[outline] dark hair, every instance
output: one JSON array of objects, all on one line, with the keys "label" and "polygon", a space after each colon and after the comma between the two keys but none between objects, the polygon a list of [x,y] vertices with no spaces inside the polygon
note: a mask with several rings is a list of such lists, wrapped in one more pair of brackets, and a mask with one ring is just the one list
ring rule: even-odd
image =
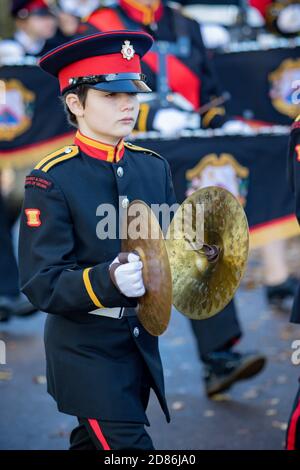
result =
[{"label": "dark hair", "polygon": [[77,95],[79,100],[83,107],[85,107],[85,105],[89,88],[87,85],[79,85],[79,86],[66,92],[61,98],[67,118],[68,121],[71,126],[78,127],[78,124],[76,116],[71,112],[66,102],[66,98],[70,93],[75,94]]}]

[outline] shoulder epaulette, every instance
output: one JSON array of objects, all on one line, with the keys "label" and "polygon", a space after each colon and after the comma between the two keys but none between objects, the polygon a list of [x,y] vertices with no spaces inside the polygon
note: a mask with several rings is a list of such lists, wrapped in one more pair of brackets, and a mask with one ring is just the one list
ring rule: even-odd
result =
[{"label": "shoulder epaulette", "polygon": [[72,158],[78,155],[79,151],[78,147],[74,145],[70,145],[72,146],[67,146],[60,149],[50,154],[43,159],[36,165],[34,169],[38,169],[44,172],[48,172],[52,167],[62,162]]},{"label": "shoulder epaulette", "polygon": [[159,154],[155,152],[152,150],[145,148],[137,146],[129,142],[124,142],[124,146],[128,148],[130,150],[137,151],[149,154],[151,154],[162,159],[164,158]]}]

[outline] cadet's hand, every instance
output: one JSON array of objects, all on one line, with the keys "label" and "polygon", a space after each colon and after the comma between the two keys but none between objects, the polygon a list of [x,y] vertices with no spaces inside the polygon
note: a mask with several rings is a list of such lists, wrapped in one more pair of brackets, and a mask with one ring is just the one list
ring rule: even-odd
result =
[{"label": "cadet's hand", "polygon": [[296,4],[291,4],[282,9],[279,13],[277,21],[278,28],[282,33],[289,34],[295,34],[299,32],[300,28],[300,5]]},{"label": "cadet's hand", "polygon": [[164,109],[160,109],[156,114],[153,121],[153,129],[160,131],[163,135],[170,135],[175,134],[184,129],[196,129],[200,127],[200,118],[199,114],[178,109],[174,108],[166,108]]},{"label": "cadet's hand", "polygon": [[120,253],[113,261],[109,267],[109,271],[112,281],[119,290],[123,294],[127,297],[142,297],[145,293],[145,289],[142,276],[142,272],[143,264],[138,255],[134,253]]}]

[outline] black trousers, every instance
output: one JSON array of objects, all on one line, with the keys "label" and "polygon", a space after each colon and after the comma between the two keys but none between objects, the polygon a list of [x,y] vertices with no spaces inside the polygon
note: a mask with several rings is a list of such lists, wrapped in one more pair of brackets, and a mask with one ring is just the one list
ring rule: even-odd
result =
[{"label": "black trousers", "polygon": [[124,450],[128,449],[145,450],[154,450],[152,441],[143,424],[139,423],[121,422],[114,422],[102,421],[94,419],[78,418],[79,424],[72,432],[70,438],[70,450]]},{"label": "black trousers", "polygon": [[0,295],[17,295],[19,292],[19,287],[18,270],[15,256],[14,255],[12,242],[9,224],[7,215],[5,207],[3,201],[2,196],[0,191],[0,261]]},{"label": "black trousers", "polygon": [[242,336],[241,328],[238,320],[236,307],[233,299],[220,313],[206,320],[190,320],[191,327],[195,338],[200,360],[204,358],[206,354],[216,351],[226,346],[229,342]]},{"label": "black trousers", "polygon": [[[293,409],[289,421],[286,438],[286,450],[300,450],[300,385],[299,387],[293,407]],[[299,381],[300,383],[300,378]]]}]

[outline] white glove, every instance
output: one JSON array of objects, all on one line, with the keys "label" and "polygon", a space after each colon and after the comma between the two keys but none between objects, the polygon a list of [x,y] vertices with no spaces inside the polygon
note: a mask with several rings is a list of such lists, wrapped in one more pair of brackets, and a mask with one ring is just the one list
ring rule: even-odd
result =
[{"label": "white glove", "polygon": [[[110,275],[112,280],[121,293],[128,297],[140,297],[144,295],[146,291],[143,281],[142,274],[143,264],[138,255],[134,253],[120,253],[112,262],[109,267]],[[126,260],[124,260],[124,255],[126,255]]]},{"label": "white glove", "polygon": [[175,134],[184,129],[196,129],[200,127],[200,115],[198,114],[180,110],[175,108],[166,108],[158,111],[155,116],[153,122],[153,128],[159,131],[165,135],[171,135]]},{"label": "white glove", "polygon": [[286,33],[296,33],[300,31],[300,5],[292,4],[285,7],[279,14],[277,21],[278,28],[281,32]]},{"label": "white glove", "polygon": [[248,135],[252,133],[252,129],[249,125],[242,121],[236,120],[230,120],[223,124],[223,125],[221,129],[226,133],[230,135],[239,134],[244,134]]},{"label": "white glove", "polygon": [[201,24],[200,29],[204,43],[207,48],[212,49],[219,47],[223,47],[230,43],[231,38],[229,33],[224,26],[215,24]]}]

